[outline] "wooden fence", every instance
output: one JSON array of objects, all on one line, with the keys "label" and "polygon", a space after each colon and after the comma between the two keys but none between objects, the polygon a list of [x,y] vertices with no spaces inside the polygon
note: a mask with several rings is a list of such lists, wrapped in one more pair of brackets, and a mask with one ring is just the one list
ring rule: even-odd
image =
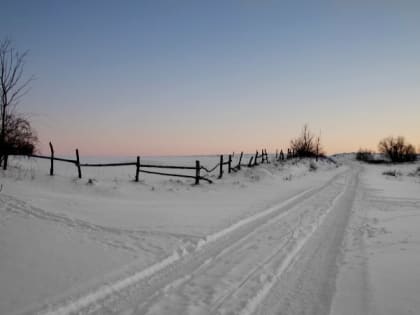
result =
[{"label": "wooden fence", "polygon": [[[234,154],[228,155],[226,160],[224,155],[220,155],[220,162],[210,169],[208,169],[200,164],[199,160],[195,160],[195,165],[191,166],[163,165],[158,164],[142,163],[140,156],[137,156],[136,161],[130,162],[108,163],[81,163],[78,149],[75,150],[75,159],[64,158],[56,157],[53,145],[50,141],[49,145],[50,151],[50,156],[34,154],[24,156],[35,158],[50,160],[50,175],[54,176],[54,162],[56,161],[74,164],[77,170],[78,178],[82,178],[82,168],[87,167],[108,167],[131,166],[135,166],[134,180],[138,182],[140,173],[152,174],[175,177],[190,178],[195,180],[195,184],[199,184],[201,179],[212,184],[212,180],[202,175],[202,172],[208,176],[216,170],[220,170],[217,178],[222,178],[224,173],[224,166],[227,166],[228,173],[240,171],[242,167],[253,167],[265,163],[270,163],[268,156],[267,150],[263,149],[260,153],[256,151],[255,155],[251,156],[247,164],[242,163],[244,155],[242,151],[236,163],[233,162]],[[156,169],[188,170],[192,172],[192,174],[184,174],[170,173],[162,171],[157,171]]]},{"label": "wooden fence", "polygon": [[[159,165],[157,164],[142,164],[141,161],[140,156],[137,156],[136,161],[130,162],[108,163],[81,163],[78,149],[75,150],[76,156],[75,160],[71,159],[61,158],[55,157],[54,149],[51,143],[49,144],[51,153],[50,156],[38,155],[37,154],[27,155],[30,157],[50,160],[50,176],[54,175],[54,161],[57,161],[71,163],[76,166],[78,174],[78,178],[82,178],[82,167],[107,167],[130,166],[135,166],[135,181],[139,182],[139,173],[143,173],[161,175],[176,177],[191,178],[195,180],[195,184],[199,184],[200,180],[203,180],[212,183],[210,179],[201,176],[200,172],[202,168],[199,160],[196,160],[194,166]],[[152,169],[180,169],[194,171],[194,174],[180,174],[151,170],[146,170],[147,168]]]},{"label": "wooden fence", "polygon": [[255,156],[251,156],[247,164],[242,163],[244,154],[242,151],[236,164],[233,163],[234,154],[228,155],[226,160],[224,159],[224,155],[220,155],[220,162],[211,169],[210,170],[204,167],[201,168],[208,173],[207,174],[211,173],[217,169],[219,170],[218,179],[222,179],[224,172],[224,166],[227,166],[228,173],[240,171],[242,167],[253,167],[265,163],[270,164],[269,160],[267,150],[263,149],[260,155],[257,150]]}]

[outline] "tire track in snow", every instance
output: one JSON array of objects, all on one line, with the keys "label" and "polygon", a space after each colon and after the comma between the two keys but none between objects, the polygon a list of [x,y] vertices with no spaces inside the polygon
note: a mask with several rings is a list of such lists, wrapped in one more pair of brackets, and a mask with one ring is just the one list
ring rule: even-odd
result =
[{"label": "tire track in snow", "polygon": [[250,315],[254,313],[259,305],[270,292],[281,276],[293,263],[297,258],[299,254],[304,247],[318,229],[323,222],[327,216],[334,208],[336,201],[344,194],[344,190],[335,198],[331,207],[319,217],[315,224],[313,224],[310,231],[301,239],[297,242],[290,253],[285,257],[280,266],[272,277],[270,281],[268,281],[256,295],[252,298],[249,301],[239,314],[242,315]]},{"label": "tire track in snow", "polygon": [[[302,232],[306,235],[307,231],[301,231],[303,226],[307,230],[307,216],[312,218],[309,223],[311,231],[319,225],[320,214],[330,209],[335,199],[342,193],[341,184],[335,187],[331,185],[329,191],[323,191],[322,195],[317,195],[300,203],[289,211],[283,213],[263,224],[242,239],[223,250],[213,258],[210,264],[206,264],[189,273],[189,277],[180,282],[175,281],[171,292],[164,291],[159,295],[154,296],[151,302],[131,312],[137,314],[164,314],[177,313],[181,314],[198,313],[202,314],[229,313],[238,313],[237,309],[227,311],[221,307],[227,299],[238,300],[238,293],[243,291],[247,294],[260,288],[260,278],[266,278],[267,272],[272,278],[270,269],[278,256],[282,257],[293,251],[295,243],[301,238]],[[249,246],[253,247],[252,253],[246,251]],[[188,308],[195,304],[194,311]],[[271,235],[277,238],[270,240]],[[262,243],[258,240],[264,238]]]},{"label": "tire track in snow", "polygon": [[317,314],[322,315],[329,314],[332,300],[335,293],[335,285],[338,269],[338,261],[342,254],[343,241],[350,218],[353,212],[353,206],[358,189],[360,168],[356,168],[349,174],[348,183],[340,196],[335,201],[328,214],[324,216],[316,229],[295,254],[295,258],[282,268],[278,269],[279,273],[278,280],[268,284],[266,289],[258,293],[259,297],[255,297],[256,303],[252,306],[241,314],[290,314]]},{"label": "tire track in snow", "polygon": [[[112,310],[111,313],[120,313],[122,308],[126,310],[125,314],[144,314],[151,305],[163,295],[167,294],[168,291],[189,281],[194,274],[198,274],[204,270],[208,266],[216,263],[218,257],[229,253],[233,247],[238,245],[255,232],[255,230],[262,229],[266,224],[270,224],[275,219],[280,220],[296,206],[332,185],[340,175],[333,178],[327,183],[321,187],[312,190],[304,196],[295,201],[268,218],[258,222],[252,227],[246,226],[245,230],[234,233],[233,237],[228,234],[229,238],[220,240],[213,247],[210,243],[205,248],[205,252],[198,252],[193,254],[190,260],[184,258],[181,266],[177,266],[165,274],[159,275],[145,284],[150,290],[142,288],[134,289],[132,293],[133,297],[132,300],[137,299],[140,295],[142,298],[142,303],[130,310],[123,306],[117,306],[118,300],[113,300],[105,303]],[[174,311],[171,313],[189,313],[186,309],[178,312]],[[126,304],[138,304],[138,301],[126,302]],[[302,221],[303,214],[298,218]]]},{"label": "tire track in snow", "polygon": [[[170,256],[160,262],[153,265],[146,269],[136,273],[122,280],[101,287],[97,290],[79,298],[79,299],[57,308],[53,308],[45,312],[41,312],[38,314],[51,315],[55,314],[64,315],[75,313],[94,304],[98,301],[103,299],[112,294],[115,294],[124,289],[139,282],[171,265],[181,259],[182,256],[188,255],[188,253],[182,250],[176,251]],[[197,249],[200,250],[207,244],[214,242],[219,238],[252,221],[252,216],[251,218],[247,218],[225,229],[210,236],[204,240],[198,243]],[[309,191],[305,191],[293,197],[284,202],[286,204],[293,201]],[[273,212],[273,207],[263,212],[267,215]],[[260,218],[262,213],[260,213],[255,216],[255,220]],[[204,264],[208,262],[205,260]]]},{"label": "tire track in snow", "polygon": [[[100,313],[101,305],[106,308],[111,303],[115,303],[115,307],[110,308],[115,311],[126,308],[126,302],[118,301],[112,298],[123,295],[128,301],[131,295],[139,296],[134,292],[138,289],[137,284],[145,283],[146,297],[155,296],[156,289],[161,290],[181,278],[191,271],[188,264],[194,265],[193,271],[206,263],[219,252],[226,248],[227,244],[231,245],[236,243],[247,237],[248,234],[279,215],[282,217],[291,209],[298,204],[310,198],[335,182],[343,175],[340,173],[320,187],[310,189],[302,192],[266,210],[242,220],[220,231],[206,237],[203,241],[199,242],[197,247],[194,251],[189,252],[181,248],[165,259],[143,270],[134,273],[127,277],[100,287],[94,291],[59,305],[49,307],[45,310],[38,313],[41,314],[61,314],[65,315],[74,313],[87,312],[85,313],[96,312]],[[129,289],[135,287],[132,293]],[[179,270],[184,271],[180,273]],[[124,290],[128,292],[121,292]]]}]

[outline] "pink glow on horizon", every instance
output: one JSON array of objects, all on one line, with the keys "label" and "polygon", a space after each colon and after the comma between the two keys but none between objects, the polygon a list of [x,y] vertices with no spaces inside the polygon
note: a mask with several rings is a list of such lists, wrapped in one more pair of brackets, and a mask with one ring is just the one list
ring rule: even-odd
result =
[{"label": "pink glow on horizon", "polygon": [[[238,144],[231,140],[220,143],[201,143],[198,139],[196,143],[191,139],[187,142],[182,143],[146,142],[142,144],[139,143],[135,145],[128,139],[121,141],[116,140],[111,143],[100,139],[94,143],[87,141],[79,141],[79,143],[66,138],[66,142],[59,139],[52,141],[57,156],[71,156],[75,154],[75,149],[78,148],[81,156],[138,156],[172,156],[195,155],[211,155],[235,153],[243,152],[248,153],[253,153],[257,150],[266,149],[270,152],[274,153],[277,149],[287,150],[291,138],[285,138],[267,137],[258,142],[256,139],[248,144],[244,141]],[[384,133],[379,136],[364,137],[360,138],[348,137],[322,137],[323,148],[327,154],[331,154],[349,152],[355,152],[361,148],[366,148],[376,151],[379,140],[390,135],[400,135]],[[420,149],[420,138],[415,134],[405,134],[405,139],[410,143],[414,145],[416,149]],[[49,148],[48,143],[41,142],[38,150],[44,154],[49,154]]]}]

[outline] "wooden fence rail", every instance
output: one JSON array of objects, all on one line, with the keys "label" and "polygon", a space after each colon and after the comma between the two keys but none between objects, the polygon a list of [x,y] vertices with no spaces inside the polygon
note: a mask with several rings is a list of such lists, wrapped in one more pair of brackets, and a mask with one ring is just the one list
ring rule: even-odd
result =
[{"label": "wooden fence rail", "polygon": [[[66,162],[76,164],[76,160],[67,159],[65,158],[60,158],[54,157],[52,158],[55,162],[56,161]],[[38,158],[42,159],[46,159],[51,160],[51,157],[49,156],[45,156],[33,154],[31,155],[26,155],[24,156]]]},{"label": "wooden fence rail", "polygon": [[104,163],[106,164],[100,163],[80,163],[80,166],[83,167],[110,167],[127,166],[134,166],[138,163],[134,162],[125,162],[121,163]]}]

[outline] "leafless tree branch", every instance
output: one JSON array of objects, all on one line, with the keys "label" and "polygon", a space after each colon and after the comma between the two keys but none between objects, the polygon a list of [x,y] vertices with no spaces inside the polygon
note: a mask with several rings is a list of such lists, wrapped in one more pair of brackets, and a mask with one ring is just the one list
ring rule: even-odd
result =
[{"label": "leafless tree branch", "polygon": [[[18,114],[14,110],[23,96],[29,91],[29,85],[34,77],[32,76],[24,80],[24,71],[25,61],[29,51],[21,53],[15,49],[9,39],[5,39],[0,42],[0,110],[1,118],[0,141],[0,159],[9,152],[5,152],[12,147],[16,148],[16,143],[30,143],[33,145],[36,138],[29,124],[29,120]],[[18,141],[15,143],[12,141]]]}]

